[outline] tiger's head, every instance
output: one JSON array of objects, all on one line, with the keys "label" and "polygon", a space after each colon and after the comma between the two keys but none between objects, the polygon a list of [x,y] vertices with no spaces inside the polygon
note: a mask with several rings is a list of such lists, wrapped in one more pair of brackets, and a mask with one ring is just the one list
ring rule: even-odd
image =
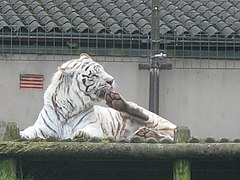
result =
[{"label": "tiger's head", "polygon": [[65,105],[67,100],[73,103],[77,103],[74,101],[83,101],[82,105],[83,104],[96,101],[99,101],[105,98],[106,93],[110,91],[113,87],[114,83],[114,78],[106,72],[102,66],[98,63],[92,60],[92,58],[88,54],[84,53],[80,55],[79,59],[74,59],[66,62],[59,67],[58,70],[53,77],[52,82],[46,92],[45,96],[51,97],[52,100],[54,96],[56,103],[60,106],[63,102]]},{"label": "tiger's head", "polygon": [[102,99],[106,96],[104,95],[113,88],[114,80],[114,78],[106,72],[105,71],[103,67],[98,63],[92,60],[92,59],[88,54],[84,53],[82,54],[81,54],[79,59],[77,59],[71,60],[61,65],[58,69],[60,71],[64,74],[71,77],[72,81],[72,87],[75,92],[79,92],[80,91],[92,98],[90,99],[97,100]]}]

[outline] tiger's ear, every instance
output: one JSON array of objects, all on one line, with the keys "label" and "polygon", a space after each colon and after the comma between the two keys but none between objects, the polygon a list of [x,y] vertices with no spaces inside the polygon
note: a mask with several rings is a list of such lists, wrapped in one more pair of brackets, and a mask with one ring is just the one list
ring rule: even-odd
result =
[{"label": "tiger's ear", "polygon": [[58,67],[59,72],[60,71],[65,75],[71,75],[75,72],[70,68],[68,68],[66,67],[67,68]]},{"label": "tiger's ear", "polygon": [[80,54],[79,60],[80,58],[80,60],[85,59],[91,59],[92,61],[92,59],[87,53],[84,53]]}]

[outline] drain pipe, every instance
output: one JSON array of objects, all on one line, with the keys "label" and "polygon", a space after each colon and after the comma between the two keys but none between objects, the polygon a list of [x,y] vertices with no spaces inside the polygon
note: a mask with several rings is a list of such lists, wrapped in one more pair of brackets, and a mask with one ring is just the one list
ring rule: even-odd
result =
[{"label": "drain pipe", "polygon": [[160,19],[160,15],[159,10],[160,2],[157,0],[152,0],[152,6],[151,25],[151,49],[150,68],[150,77],[149,96],[149,110],[157,114],[159,114],[159,84],[160,70],[157,68],[158,64],[158,59],[160,55],[159,53],[160,43],[160,22],[159,24]]},{"label": "drain pipe", "polygon": [[142,70],[149,70],[150,72],[150,79],[149,84],[150,82],[149,89],[149,110],[157,114],[159,114],[159,94],[160,88],[159,90],[160,78],[160,71],[163,70],[167,70],[172,69],[172,64],[167,64],[166,61],[166,54],[158,52],[160,51],[160,22],[159,24],[160,18],[160,14],[159,10],[160,4],[159,0],[152,0],[152,6],[151,27],[151,55],[149,63],[145,64],[139,64],[139,69]]}]

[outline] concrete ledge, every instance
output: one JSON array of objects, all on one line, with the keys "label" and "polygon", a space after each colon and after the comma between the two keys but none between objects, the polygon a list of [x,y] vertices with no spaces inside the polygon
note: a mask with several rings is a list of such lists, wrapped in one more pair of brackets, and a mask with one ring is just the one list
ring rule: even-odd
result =
[{"label": "concrete ledge", "polygon": [[35,160],[42,160],[51,158],[52,159],[62,157],[60,158],[89,159],[108,159],[112,158],[119,159],[126,159],[130,158],[137,159],[182,159],[219,159],[229,159],[233,158],[238,159],[240,158],[240,143],[184,143],[166,144],[134,143],[101,143],[79,142],[18,142],[6,141],[4,142],[0,142],[0,156],[9,157],[29,157]]}]

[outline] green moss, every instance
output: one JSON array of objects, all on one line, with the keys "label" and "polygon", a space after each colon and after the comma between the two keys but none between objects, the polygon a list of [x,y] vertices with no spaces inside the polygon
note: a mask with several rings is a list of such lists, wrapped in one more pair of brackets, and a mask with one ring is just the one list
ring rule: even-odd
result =
[{"label": "green moss", "polygon": [[173,172],[174,176],[174,180],[190,180],[191,178],[191,173],[190,164],[189,160],[176,160],[174,163],[174,170],[173,168],[174,174]]},{"label": "green moss", "polygon": [[16,123],[12,122],[9,122],[7,125],[5,134],[4,135],[3,139],[4,141],[8,141],[18,139],[20,138],[19,132],[19,128]]},{"label": "green moss", "polygon": [[11,158],[5,158],[1,157],[0,160],[0,179],[3,180],[15,180],[16,178],[16,163],[15,159]]}]

